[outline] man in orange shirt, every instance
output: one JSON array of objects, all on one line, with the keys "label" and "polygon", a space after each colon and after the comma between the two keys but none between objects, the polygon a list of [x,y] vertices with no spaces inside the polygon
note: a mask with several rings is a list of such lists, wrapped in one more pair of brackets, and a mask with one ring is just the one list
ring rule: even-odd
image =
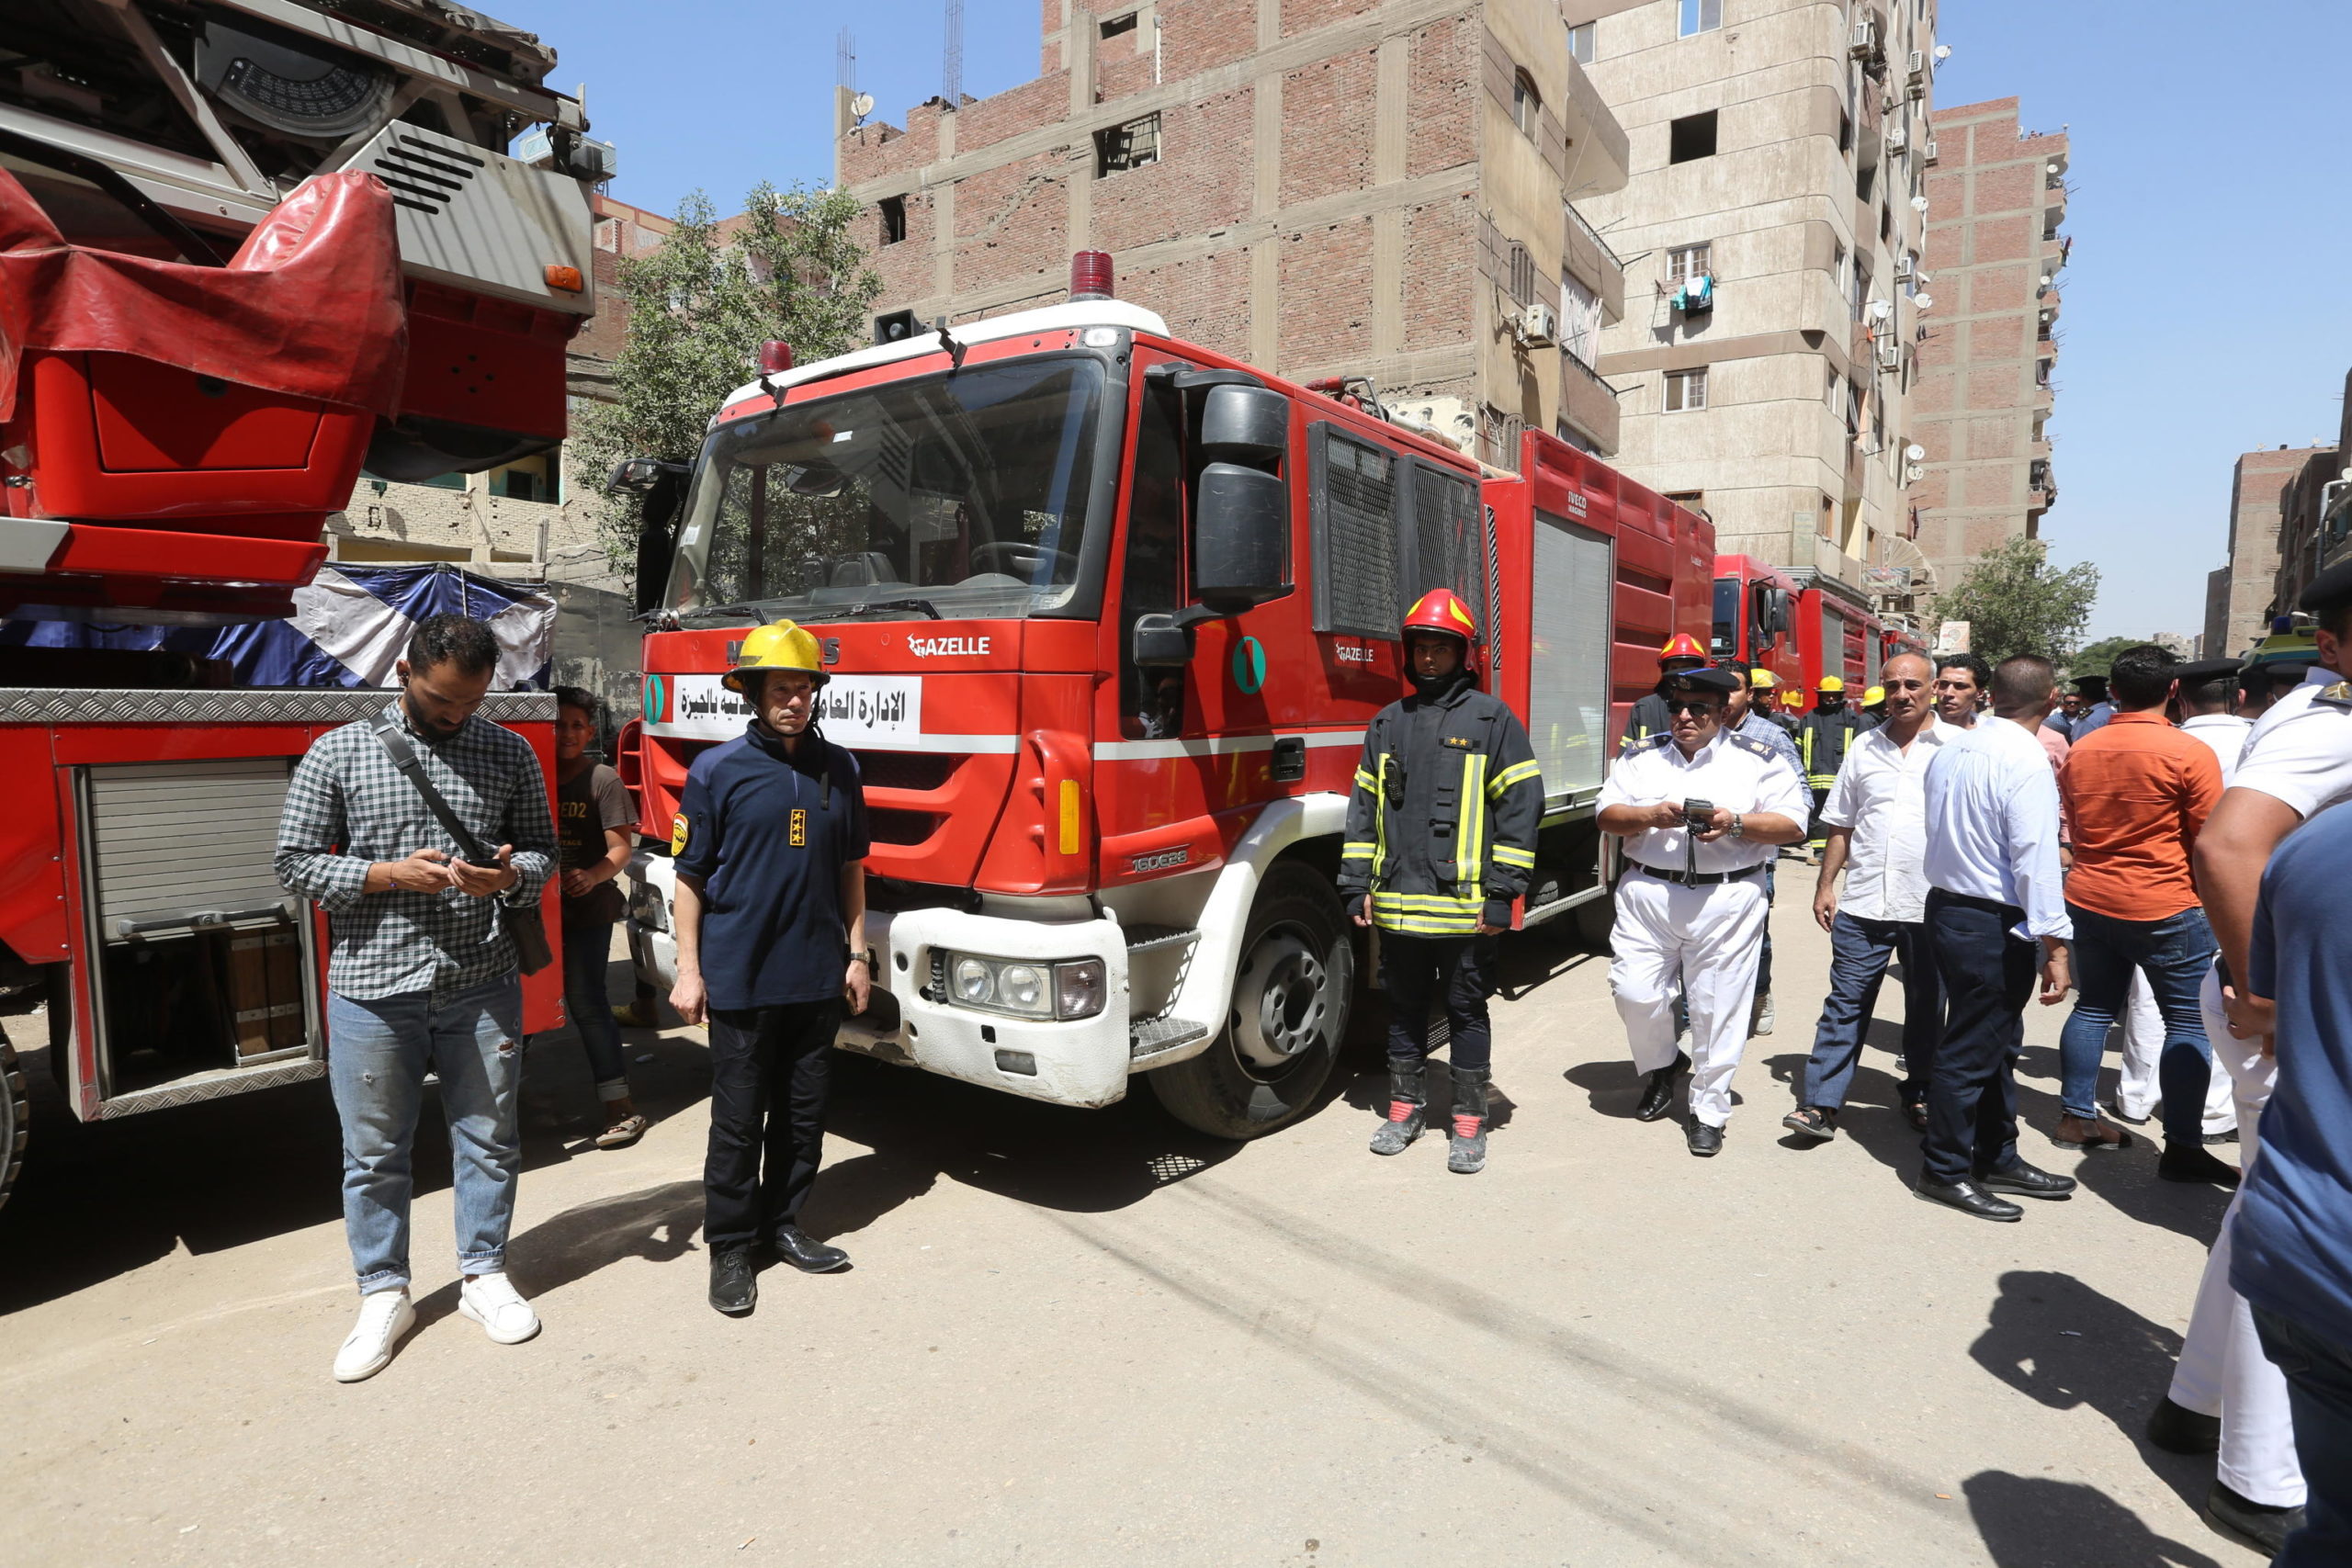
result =
[{"label": "man in orange shirt", "polygon": [[2149,644],[2118,655],[2107,682],[2116,712],[2109,722],[2074,740],[2060,776],[2075,857],[2065,888],[2080,994],[2061,1040],[2063,1111],[2052,1142],[2063,1147],[2099,1150],[2124,1147],[2129,1135],[2099,1121],[2095,1090],[2106,1034],[2124,1005],[2134,968],[2147,976],[2165,1020],[2165,1038],[2159,1064],[2165,1141],[2158,1174],[2172,1181],[2234,1183],[2237,1172],[2204,1149],[2201,1122],[2212,1061],[2197,995],[2217,946],[2190,874],[2190,850],[2223,787],[2213,750],[2169,725],[2164,712],[2177,685],[2173,654]]}]

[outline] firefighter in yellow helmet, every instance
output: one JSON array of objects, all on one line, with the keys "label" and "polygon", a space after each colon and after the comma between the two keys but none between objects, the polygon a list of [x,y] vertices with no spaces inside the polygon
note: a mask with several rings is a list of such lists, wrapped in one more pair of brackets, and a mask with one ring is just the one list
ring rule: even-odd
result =
[{"label": "firefighter in yellow helmet", "polygon": [[711,1125],[705,1175],[711,1305],[729,1315],[748,1313],[755,1303],[757,1251],[763,1247],[805,1272],[826,1272],[847,1264],[846,1253],[804,1235],[797,1218],[820,1164],[832,1049],[843,1012],[864,1011],[875,965],[864,934],[868,821],[857,765],[852,753],[825,740],[815,720],[825,675],[818,639],[788,620],[751,631],[724,680],[752,709],[745,733],[695,758],[673,825],[677,977],[671,1002],[687,1023],[707,1022],[712,1069]]},{"label": "firefighter in yellow helmet", "polygon": [[1349,805],[1339,879],[1340,895],[1358,925],[1377,925],[1383,982],[1389,999],[1390,1106],[1370,1148],[1378,1155],[1400,1154],[1423,1130],[1430,1012],[1442,1005],[1449,1021],[1449,1075],[1454,1099],[1448,1168],[1474,1174],[1485,1165],[1491,1051],[1487,1008],[1495,951],[1533,871],[1544,789],[1524,726],[1498,698],[1476,688],[1476,620],[1455,594],[1435,589],[1415,603],[1403,626],[1409,694],[1378,713],[1368,728]]},{"label": "firefighter in yellow helmet", "polygon": [[1853,739],[1872,725],[1849,705],[1842,677],[1826,674],[1815,685],[1816,706],[1798,722],[1796,739],[1813,804],[1813,818],[1806,843],[1808,858],[1816,859],[1826,839],[1826,829],[1819,823],[1819,813]]}]

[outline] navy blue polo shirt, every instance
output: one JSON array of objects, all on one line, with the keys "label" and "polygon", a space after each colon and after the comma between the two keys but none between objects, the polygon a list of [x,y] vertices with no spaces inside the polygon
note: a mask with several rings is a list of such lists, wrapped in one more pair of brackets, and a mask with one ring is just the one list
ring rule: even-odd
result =
[{"label": "navy blue polo shirt", "polygon": [[701,966],[710,1007],[729,1011],[836,998],[842,994],[848,953],[840,894],[841,870],[869,852],[867,817],[855,758],[812,730],[792,754],[775,735],[753,723],[743,737],[710,749],[694,761],[672,830],[676,870],[702,881]]},{"label": "navy blue polo shirt", "polygon": [[2276,1002],[2277,1083],[2259,1122],[2259,1144],[2233,1224],[2232,1283],[2250,1303],[2294,1321],[2324,1341],[2352,1348],[2352,926],[2343,919],[2344,888],[2352,886],[2352,807],[2324,810],[2278,846],[2265,873],[2252,932],[2247,988]]}]

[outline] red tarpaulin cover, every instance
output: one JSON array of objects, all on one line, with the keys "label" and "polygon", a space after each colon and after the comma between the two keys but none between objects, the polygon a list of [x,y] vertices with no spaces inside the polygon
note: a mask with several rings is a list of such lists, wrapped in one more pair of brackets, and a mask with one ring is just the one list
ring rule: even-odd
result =
[{"label": "red tarpaulin cover", "polygon": [[224,268],[174,263],[68,244],[19,181],[0,168],[0,422],[14,417],[20,356],[28,350],[121,353],[266,391],[397,415],[407,355],[406,320],[392,201],[389,188],[373,175],[345,172],[319,175],[299,187],[255,227]]}]

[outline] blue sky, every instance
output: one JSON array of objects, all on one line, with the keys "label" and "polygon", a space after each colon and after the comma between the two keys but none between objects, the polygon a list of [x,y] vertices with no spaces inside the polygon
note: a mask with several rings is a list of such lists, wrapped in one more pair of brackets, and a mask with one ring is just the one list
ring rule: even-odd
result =
[{"label": "blue sky", "polygon": [[[2042,527],[2059,561],[2094,560],[2104,576],[2092,637],[2201,629],[2205,573],[2222,563],[2233,459],[2246,449],[2335,440],[2352,345],[2352,304],[2339,280],[2352,220],[2343,209],[2342,61],[2352,57],[2352,6],[2336,0],[2246,0],[2222,7],[2168,0],[1942,0],[1940,38],[1955,51],[1935,82],[1936,101],[1951,105],[2016,95],[2027,128],[2070,127],[2073,261],[2065,277],[2054,435],[2061,498]],[[890,121],[940,89],[944,0],[684,0],[656,7],[639,0],[497,0],[492,14],[541,33],[560,53],[560,84],[586,83],[594,130],[620,146],[615,196],[664,212],[698,186],[728,211],[757,180],[828,179],[835,36],[845,26],[857,36],[859,84]],[[1035,75],[1038,0],[966,0],[964,90],[982,97]]]}]

